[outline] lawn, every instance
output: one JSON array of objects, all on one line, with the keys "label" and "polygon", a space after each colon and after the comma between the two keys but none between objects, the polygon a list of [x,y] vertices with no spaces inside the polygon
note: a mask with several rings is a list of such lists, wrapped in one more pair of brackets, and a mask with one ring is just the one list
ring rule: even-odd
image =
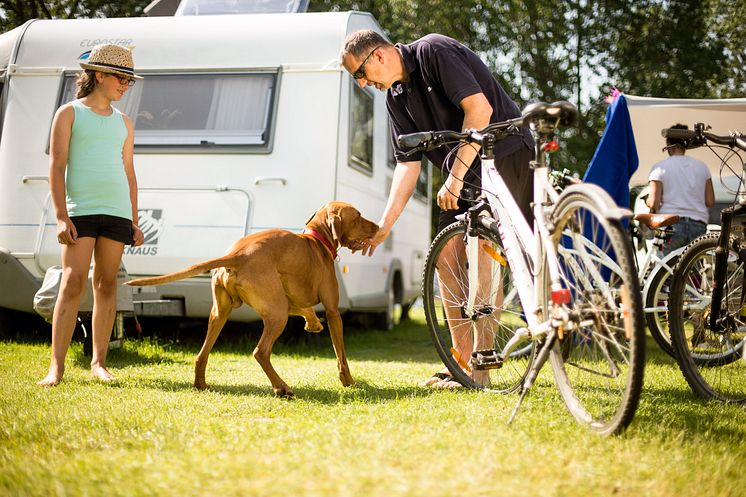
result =
[{"label": "lawn", "polygon": [[339,383],[329,335],[276,347],[273,364],[297,395],[291,401],[275,398],[264,374],[250,353],[258,337],[253,333],[220,337],[207,366],[208,392],[192,389],[193,362],[203,331],[194,330],[197,340],[126,340],[123,348],[110,352],[109,365],[119,381],[106,385],[91,380],[81,343],[74,343],[68,358],[66,377],[57,388],[39,388],[34,383],[46,373],[50,345],[26,340],[0,342],[0,495],[27,496],[433,496],[743,496],[746,491],[746,410],[742,407],[698,400],[690,392],[674,362],[650,347],[643,398],[631,428],[619,437],[601,438],[578,425],[567,413],[555,389],[549,368],[543,372],[512,425],[505,424],[517,398],[471,391],[437,391],[416,387],[418,382],[439,369],[439,363],[420,315],[391,332],[352,329],[346,335],[347,352],[356,385],[346,389]]}]

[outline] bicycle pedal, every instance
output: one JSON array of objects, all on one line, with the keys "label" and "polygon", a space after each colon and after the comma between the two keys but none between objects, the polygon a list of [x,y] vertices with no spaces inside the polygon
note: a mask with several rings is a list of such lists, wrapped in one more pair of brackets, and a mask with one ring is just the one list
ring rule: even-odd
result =
[{"label": "bicycle pedal", "polygon": [[471,364],[473,369],[478,370],[484,370],[500,368],[503,364],[503,360],[494,349],[489,349],[485,350],[480,350],[472,352],[472,359]]}]

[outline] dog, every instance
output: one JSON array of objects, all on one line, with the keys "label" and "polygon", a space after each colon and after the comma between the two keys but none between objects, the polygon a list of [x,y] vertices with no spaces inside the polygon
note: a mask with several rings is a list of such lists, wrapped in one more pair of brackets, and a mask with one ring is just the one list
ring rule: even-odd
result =
[{"label": "dog", "polygon": [[196,264],[184,270],[161,276],[136,279],[126,282],[131,286],[158,285],[194,276],[212,269],[212,304],[205,341],[196,359],[194,387],[201,390],[207,388],[205,373],[209,353],[232,311],[245,303],[255,309],[263,321],[263,332],[252,354],[269,379],[275,394],[280,397],[291,398],[295,395],[290,387],[281,379],[270,362],[270,356],[274,343],[284,330],[289,315],[299,315],[305,319],[305,331],[320,332],[324,328],[312,308],[319,303],[323,304],[337,362],[339,377],[344,387],[354,384],[348,365],[344,347],[342,322],[339,310],[339,291],[334,263],[339,247],[348,247],[354,252],[361,249],[365,241],[373,237],[379,229],[377,224],[362,217],[358,210],[348,203],[334,201],[323,205],[307,222],[303,234],[295,234],[286,230],[272,229],[245,236],[231,246],[225,256]]}]

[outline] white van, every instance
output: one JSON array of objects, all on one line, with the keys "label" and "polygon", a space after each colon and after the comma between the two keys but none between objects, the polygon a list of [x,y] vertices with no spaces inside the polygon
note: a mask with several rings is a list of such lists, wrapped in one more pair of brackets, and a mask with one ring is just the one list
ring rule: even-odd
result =
[{"label": "white van", "polygon": [[[124,263],[130,276],[147,276],[168,273],[223,254],[237,238],[273,227],[300,233],[307,219],[323,204],[334,199],[352,203],[368,218],[376,221],[384,209],[394,165],[383,93],[359,88],[338,63],[338,52],[347,33],[362,28],[381,29],[370,14],[355,12],[330,13],[248,14],[31,21],[0,36],[0,308],[32,312],[32,298],[47,268],[60,262],[47,176],[49,133],[54,110],[74,97],[78,56],[103,42],[133,46],[136,72],[144,76],[116,106],[135,121],[135,163],[139,184],[139,222],[147,238],[143,246],[125,248]],[[395,302],[407,307],[418,295],[430,227],[430,168],[424,168],[416,192],[388,240],[369,258],[343,250],[337,262],[342,309],[375,313],[390,318]],[[211,304],[208,275],[166,285],[136,289],[134,297],[137,315],[207,317]],[[232,313],[232,319],[243,321],[259,319],[252,309],[245,306]]]}]

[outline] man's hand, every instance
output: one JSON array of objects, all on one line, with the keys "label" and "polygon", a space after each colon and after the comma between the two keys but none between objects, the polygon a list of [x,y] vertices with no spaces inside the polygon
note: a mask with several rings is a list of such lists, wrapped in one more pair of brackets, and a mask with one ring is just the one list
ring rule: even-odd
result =
[{"label": "man's hand", "polygon": [[370,239],[366,241],[362,242],[360,249],[363,255],[372,256],[377,246],[381,244],[388,236],[390,232],[390,229],[384,229],[379,223],[379,229],[377,233]]},{"label": "man's hand", "polygon": [[450,210],[454,210],[458,208],[458,201],[461,190],[463,186],[463,180],[456,178],[450,174],[444,184],[440,189],[437,195],[437,203],[441,210],[445,211]]}]

